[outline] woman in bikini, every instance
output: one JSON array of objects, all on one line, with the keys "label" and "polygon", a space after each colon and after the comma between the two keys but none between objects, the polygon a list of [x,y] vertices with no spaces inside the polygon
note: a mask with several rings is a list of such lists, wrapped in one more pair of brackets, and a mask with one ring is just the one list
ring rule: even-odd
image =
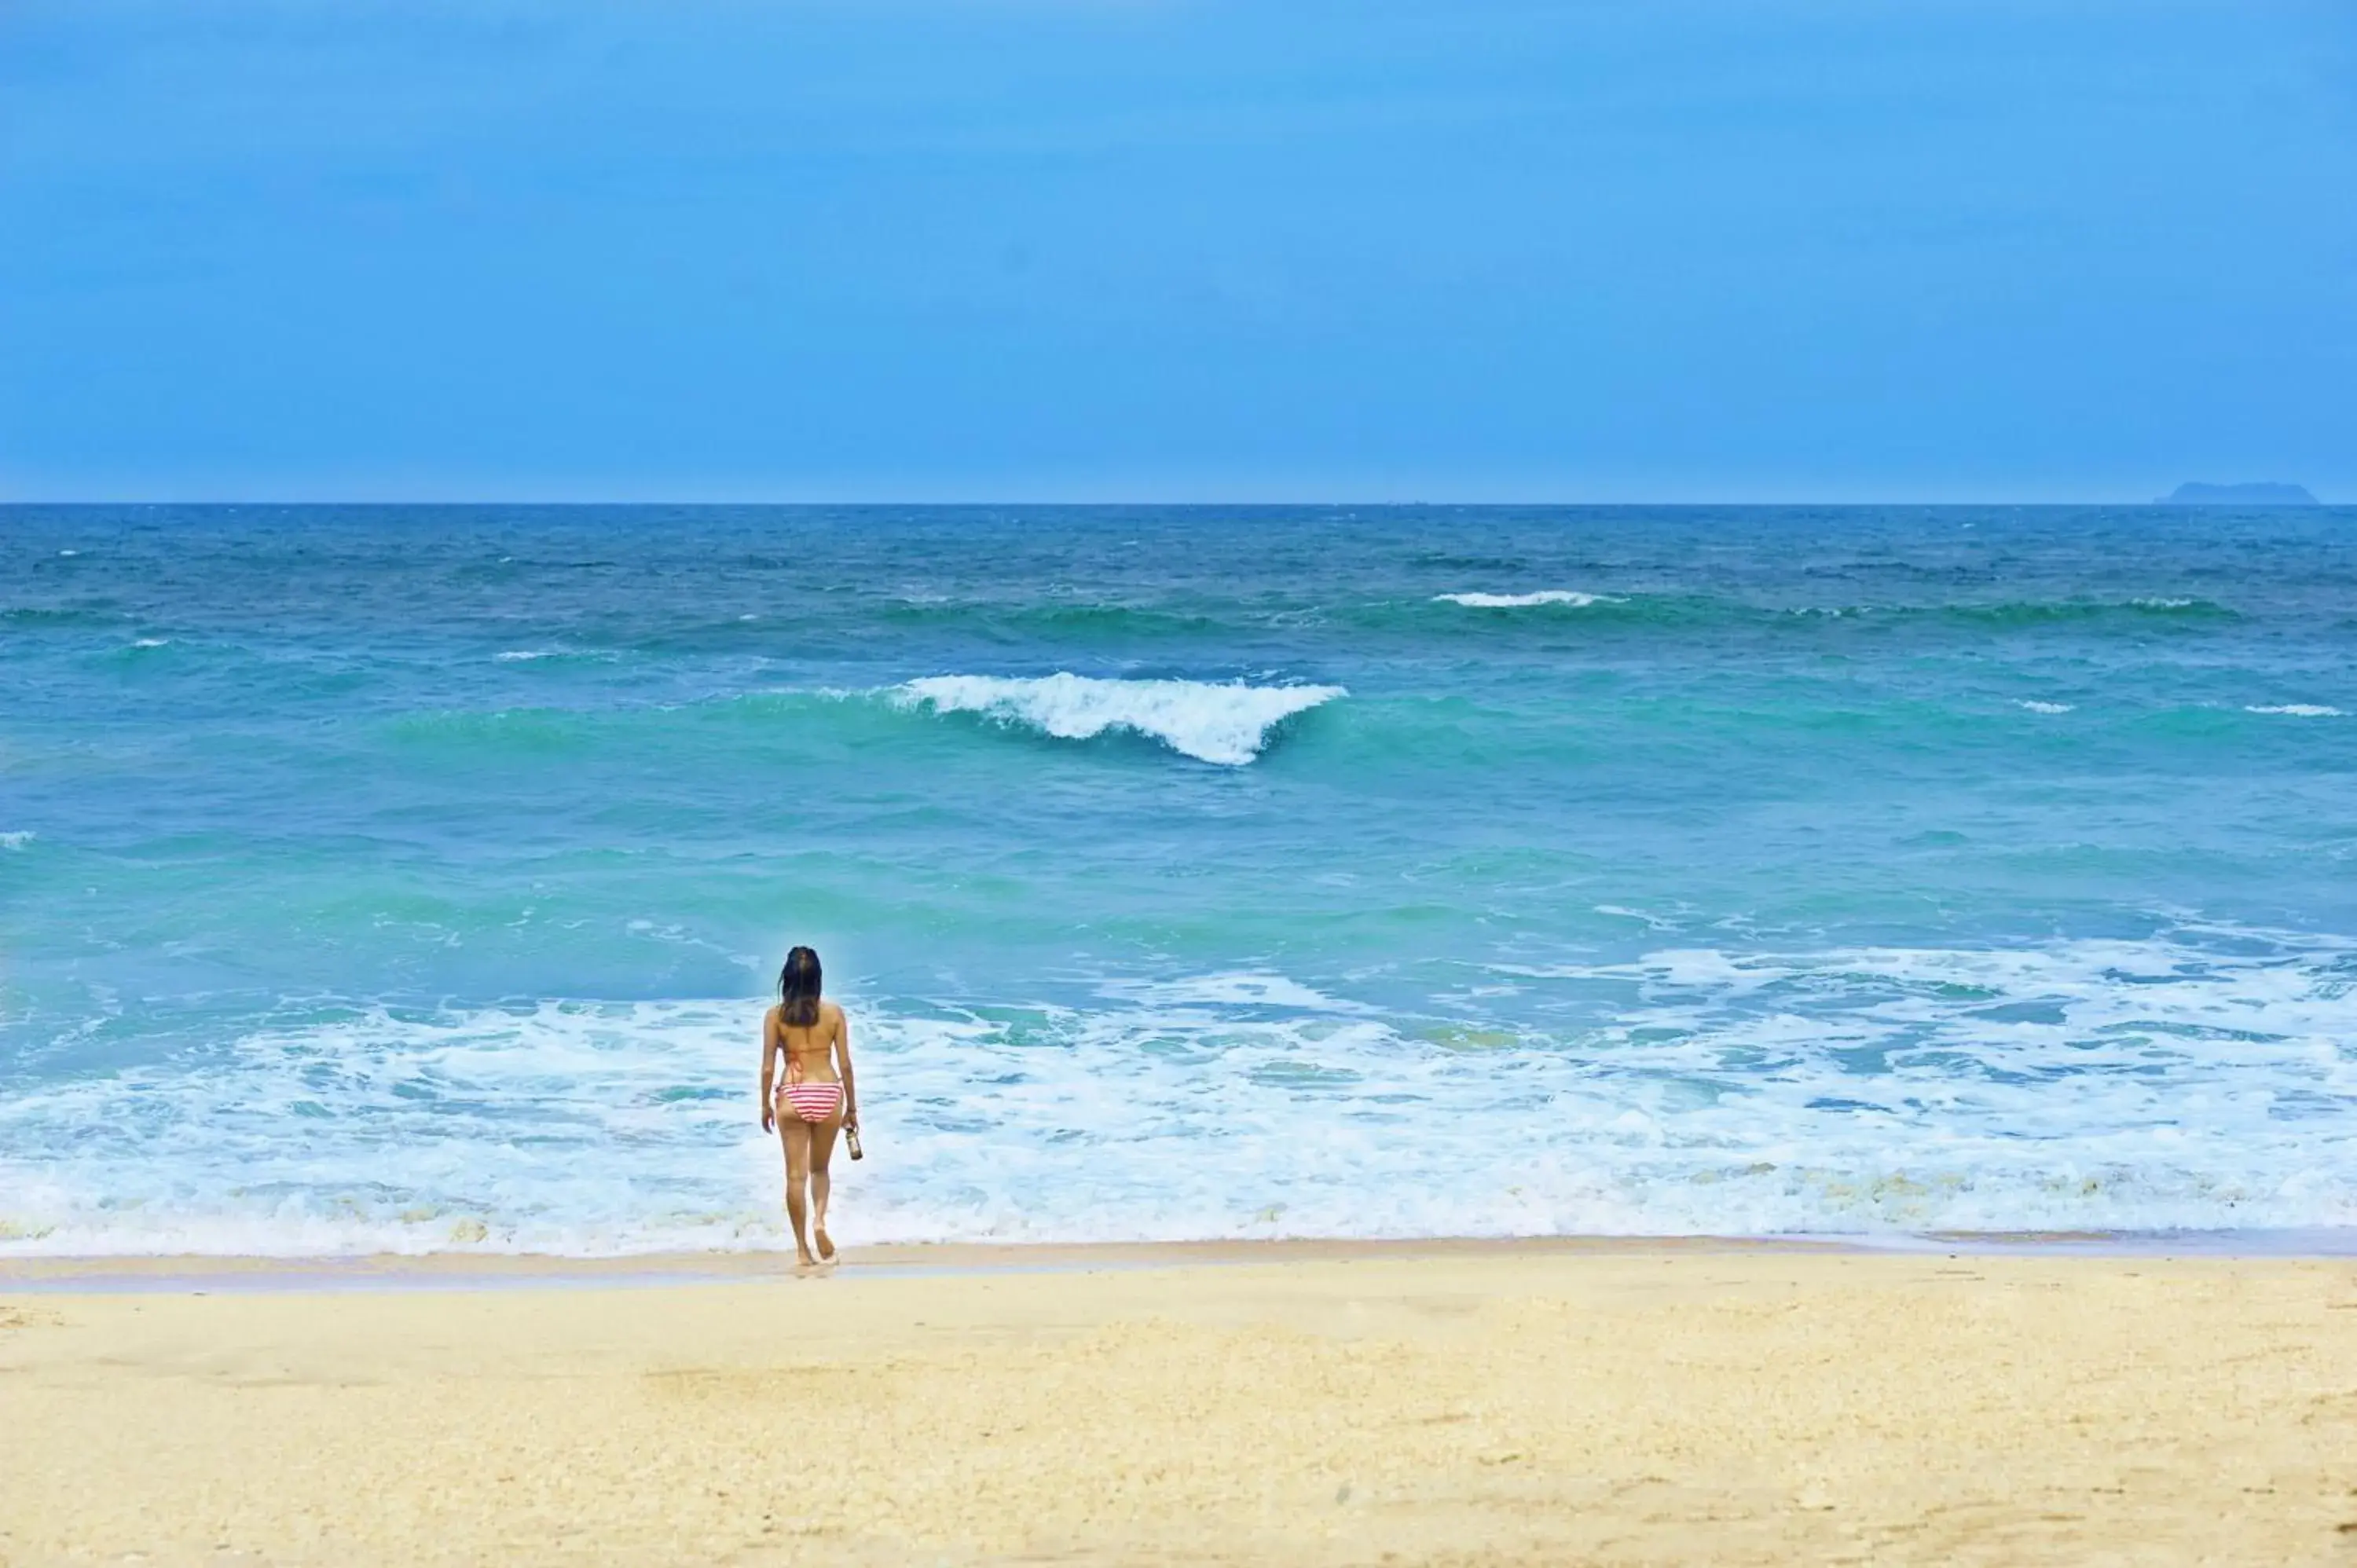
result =
[{"label": "woman in bikini", "polygon": [[[815,951],[799,945],[789,953],[780,977],[780,1002],[765,1012],[760,1074],[761,1123],[765,1133],[774,1128],[781,1137],[786,1170],[786,1205],[792,1224],[799,1263],[805,1266],[834,1258],[835,1250],[825,1227],[830,1192],[829,1163],[840,1131],[850,1130],[856,1150],[857,1110],[847,1026],[842,1008],[822,996],[822,968]],[[805,1226],[813,1219],[816,1258]],[[780,1054],[787,1063],[781,1079],[776,1070]]]}]

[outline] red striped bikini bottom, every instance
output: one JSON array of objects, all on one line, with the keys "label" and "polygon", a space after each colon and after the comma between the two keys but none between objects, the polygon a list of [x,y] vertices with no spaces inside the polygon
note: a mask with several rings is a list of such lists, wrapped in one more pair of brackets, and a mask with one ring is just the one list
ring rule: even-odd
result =
[{"label": "red striped bikini bottom", "polygon": [[843,1093],[840,1082],[823,1080],[804,1080],[780,1085],[776,1095],[801,1120],[809,1123],[823,1123],[834,1116],[842,1103]]}]

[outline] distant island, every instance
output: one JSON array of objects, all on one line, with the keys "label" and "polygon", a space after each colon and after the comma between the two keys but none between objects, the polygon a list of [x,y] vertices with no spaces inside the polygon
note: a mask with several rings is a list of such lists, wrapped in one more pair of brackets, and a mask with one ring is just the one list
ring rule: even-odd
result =
[{"label": "distant island", "polygon": [[2154,504],[2185,506],[2240,505],[2244,506],[2314,507],[2322,504],[2301,485],[2271,482],[2216,484],[2189,482],[2181,485],[2169,496],[2158,499]]}]

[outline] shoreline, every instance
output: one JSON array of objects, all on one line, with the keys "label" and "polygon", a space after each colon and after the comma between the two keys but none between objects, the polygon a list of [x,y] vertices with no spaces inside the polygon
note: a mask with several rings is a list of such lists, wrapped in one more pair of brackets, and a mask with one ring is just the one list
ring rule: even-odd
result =
[{"label": "shoreline", "polygon": [[[853,1248],[808,1277],[1014,1274],[1313,1262],[1453,1262],[1524,1258],[1778,1254],[2333,1262],[2357,1258],[2357,1228],[2290,1231],[2188,1232],[1938,1232],[1899,1236],[1622,1236],[1231,1239],[1168,1241],[889,1243]],[[455,1251],[371,1254],[78,1254],[0,1256],[0,1295],[180,1290],[394,1290],[728,1283],[803,1276],[786,1249],[596,1255]]]},{"label": "shoreline", "polygon": [[0,1259],[0,1294],[176,1290],[197,1284],[221,1290],[503,1289],[544,1286],[722,1285],[807,1278],[905,1278],[1233,1267],[1314,1262],[1405,1262],[1672,1253],[1828,1252],[1850,1250],[1829,1241],[1770,1239],[1565,1237],[1372,1240],[1301,1239],[1145,1242],[898,1243],[845,1249],[837,1262],[809,1272],[798,1270],[790,1249],[596,1256],[557,1254],[445,1252],[298,1257],[202,1254],[70,1256]]}]

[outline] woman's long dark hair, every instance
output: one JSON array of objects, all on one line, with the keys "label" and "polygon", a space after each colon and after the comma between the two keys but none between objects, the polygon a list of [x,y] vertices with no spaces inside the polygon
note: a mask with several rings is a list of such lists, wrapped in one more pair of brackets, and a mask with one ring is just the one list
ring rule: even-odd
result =
[{"label": "woman's long dark hair", "polygon": [[789,952],[780,974],[780,1023],[798,1027],[810,1027],[818,1021],[823,973],[818,955],[809,946],[796,946]]}]

